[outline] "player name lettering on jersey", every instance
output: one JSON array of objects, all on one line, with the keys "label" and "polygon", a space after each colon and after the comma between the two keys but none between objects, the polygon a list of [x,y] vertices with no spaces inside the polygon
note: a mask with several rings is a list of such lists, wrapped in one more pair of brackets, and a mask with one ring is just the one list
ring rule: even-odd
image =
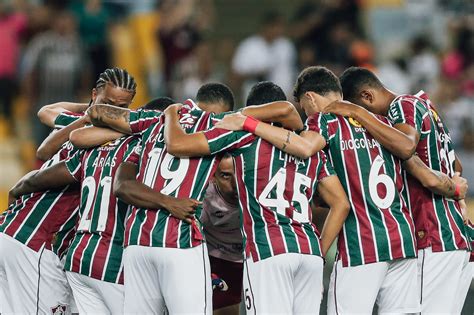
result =
[{"label": "player name lettering on jersey", "polygon": [[366,148],[372,149],[378,147],[380,147],[380,143],[377,140],[373,139],[369,139],[363,138],[365,139],[353,139],[341,140],[340,142],[341,150],[367,149]]},{"label": "player name lettering on jersey", "polygon": [[[97,156],[94,160],[93,164],[91,165],[94,167],[115,167],[117,160],[117,159],[118,158],[109,156],[107,157],[103,157]],[[103,151],[105,150],[100,150]]]}]

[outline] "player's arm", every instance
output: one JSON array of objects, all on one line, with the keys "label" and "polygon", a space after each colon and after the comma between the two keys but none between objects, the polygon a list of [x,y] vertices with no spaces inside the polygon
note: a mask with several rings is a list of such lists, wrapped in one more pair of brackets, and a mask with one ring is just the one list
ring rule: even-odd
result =
[{"label": "player's arm", "polygon": [[36,155],[38,159],[45,161],[51,158],[61,147],[65,142],[69,140],[70,133],[75,130],[83,127],[90,122],[90,121],[87,115],[85,115],[75,121],[62,129],[53,131],[41,144],[37,150]]},{"label": "player's arm", "polygon": [[178,111],[181,106],[179,105],[170,105],[164,112],[165,116],[164,137],[168,152],[173,155],[179,157],[206,156],[211,154],[211,153],[207,139],[203,133],[199,132],[188,134],[184,131],[179,123],[179,116]]},{"label": "player's arm", "polygon": [[92,126],[85,126],[85,127],[73,130],[69,135],[69,139],[74,146],[82,149],[95,147],[101,145],[110,141],[113,141],[125,135],[125,134],[109,128],[105,128]]},{"label": "player's arm", "polygon": [[409,160],[403,162],[404,169],[414,177],[426,188],[434,193],[458,200],[464,199],[468,188],[467,180],[459,176],[458,172],[452,178],[441,172],[430,169],[417,155],[413,155]]},{"label": "player's arm", "polygon": [[26,177],[21,179],[11,190],[11,194],[15,199],[23,195],[35,192],[43,191],[48,189],[59,188],[76,182],[76,180],[71,174],[66,166],[64,161],[34,173]]},{"label": "player's arm", "polygon": [[325,112],[336,114],[347,117],[351,117],[359,122],[377,141],[394,155],[403,160],[409,159],[415,151],[419,138],[419,133],[412,127],[406,124],[397,124],[396,126],[392,127],[377,119],[374,114],[362,107],[346,101],[336,101],[325,107]]},{"label": "player's arm", "polygon": [[197,200],[191,199],[180,199],[165,195],[136,180],[136,178],[138,171],[138,167],[136,164],[128,162],[123,162],[118,169],[114,181],[113,190],[115,195],[120,199],[127,203],[141,208],[152,209],[157,209],[164,208],[177,218],[191,224],[196,208],[201,204]]},{"label": "player's arm", "polygon": [[298,112],[293,104],[287,101],[278,101],[265,104],[245,107],[242,111],[242,114],[253,117],[264,122],[273,122],[281,124],[284,128],[292,130],[299,130],[303,129],[303,123]]},{"label": "player's arm", "polygon": [[457,172],[461,175],[462,175],[463,169],[462,164],[458,156],[457,155],[456,153],[455,155],[454,168],[455,172]]},{"label": "player's arm", "polygon": [[[250,132],[251,132],[274,145],[281,150],[289,154],[305,159],[311,157],[326,146],[326,141],[319,133],[312,131],[305,131],[298,135],[294,132],[262,122],[254,120],[253,122],[255,128],[245,129]],[[221,121],[216,124],[216,127],[236,131],[243,130],[247,119],[253,120],[239,113],[235,113],[225,116]]]},{"label": "player's arm", "polygon": [[350,208],[347,196],[336,174],[325,178],[318,184],[318,192],[321,197],[329,207],[330,209],[321,233],[321,243],[323,256],[324,256],[338,235],[349,213]]},{"label": "player's arm", "polygon": [[114,106],[102,104],[98,104],[89,107],[87,112],[93,125],[99,127],[108,127],[125,134],[133,134],[130,126],[130,110],[125,108],[121,108]]},{"label": "player's arm", "polygon": [[13,189],[22,181],[24,181],[38,172],[40,170],[33,170],[26,174],[19,180],[15,186],[10,189],[8,195],[8,204],[10,205],[17,199],[13,194]]},{"label": "player's arm", "polygon": [[43,106],[37,113],[38,117],[42,123],[52,128],[54,127],[54,123],[58,115],[64,112],[68,111],[72,112],[79,113],[86,111],[89,105],[87,104],[78,103],[62,102],[52,104]]}]

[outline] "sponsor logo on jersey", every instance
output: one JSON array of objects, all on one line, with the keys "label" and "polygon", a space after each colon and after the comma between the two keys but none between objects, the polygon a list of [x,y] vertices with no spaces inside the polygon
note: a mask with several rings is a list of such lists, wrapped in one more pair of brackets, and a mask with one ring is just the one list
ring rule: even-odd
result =
[{"label": "sponsor logo on jersey", "polygon": [[179,122],[183,128],[188,129],[192,128],[195,124],[197,117],[193,116],[192,114],[187,112],[183,112],[179,121]]},{"label": "sponsor logo on jersey", "polygon": [[355,127],[354,130],[356,132],[361,133],[366,132],[366,129],[356,120],[350,117],[348,120],[351,125]]}]

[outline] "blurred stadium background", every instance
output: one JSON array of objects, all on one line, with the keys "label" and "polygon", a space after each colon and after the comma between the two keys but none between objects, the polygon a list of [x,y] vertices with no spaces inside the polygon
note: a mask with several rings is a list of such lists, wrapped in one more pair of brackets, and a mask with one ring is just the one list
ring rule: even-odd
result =
[{"label": "blurred stadium background", "polygon": [[[36,118],[36,112],[43,105],[59,101],[89,101],[91,89],[98,74],[109,66],[125,67],[137,80],[138,90],[132,107],[137,107],[153,97],[167,95],[179,100],[194,96],[200,85],[212,81],[224,82],[232,88],[236,96],[237,104],[241,104],[249,85],[258,80],[272,80],[284,89],[291,100],[291,89],[297,73],[307,65],[322,64],[339,74],[348,66],[357,65],[374,69],[389,88],[400,93],[412,93],[422,89],[429,93],[450,129],[456,151],[463,162],[464,174],[471,184],[468,206],[474,221],[474,32],[474,0],[190,0],[83,0],[0,0],[0,210],[7,207],[7,191],[24,173],[39,166],[35,156],[36,147],[47,133]],[[474,294],[471,289],[465,314],[474,314]]]}]

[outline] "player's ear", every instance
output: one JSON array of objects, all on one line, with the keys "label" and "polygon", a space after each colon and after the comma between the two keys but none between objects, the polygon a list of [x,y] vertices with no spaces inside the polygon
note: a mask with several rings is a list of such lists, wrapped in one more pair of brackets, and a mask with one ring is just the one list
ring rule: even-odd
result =
[{"label": "player's ear", "polygon": [[96,88],[93,88],[92,91],[91,95],[92,101],[92,103],[96,104],[95,103],[95,99],[96,101],[97,95],[98,93]]},{"label": "player's ear", "polygon": [[373,92],[369,90],[362,90],[360,94],[361,100],[365,103],[373,104],[375,98],[374,97]]}]

